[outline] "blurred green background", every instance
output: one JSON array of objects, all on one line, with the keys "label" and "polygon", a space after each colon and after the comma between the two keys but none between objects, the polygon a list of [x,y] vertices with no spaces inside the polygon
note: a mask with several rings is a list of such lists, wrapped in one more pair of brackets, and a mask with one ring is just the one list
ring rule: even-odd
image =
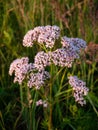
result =
[{"label": "blurred green background", "polygon": [[[22,116],[20,102],[19,92],[19,88],[17,84],[13,84],[13,78],[8,75],[9,68],[10,64],[13,60],[22,56],[27,56],[31,59],[33,58],[38,48],[27,48],[23,47],[22,42],[23,38],[27,31],[37,26],[56,25],[60,27],[62,36],[74,37],[78,37],[84,39],[89,47],[89,51],[84,59],[81,59],[85,61],[79,64],[79,68],[82,72],[82,76],[87,82],[87,84],[90,89],[90,97],[89,101],[88,106],[85,106],[85,110],[81,110],[84,108],[79,108],[78,113],[74,119],[73,126],[75,127],[70,129],[83,130],[98,130],[98,87],[98,41],[98,0],[0,0],[0,130],[25,130],[25,125],[24,120]],[[73,105],[70,109],[70,113],[75,114],[75,111],[77,111]],[[73,73],[77,73],[77,68],[78,67],[74,66]],[[69,122],[69,118],[66,117],[65,123]],[[78,73],[79,76],[79,70]],[[66,129],[67,130],[67,126]]]}]

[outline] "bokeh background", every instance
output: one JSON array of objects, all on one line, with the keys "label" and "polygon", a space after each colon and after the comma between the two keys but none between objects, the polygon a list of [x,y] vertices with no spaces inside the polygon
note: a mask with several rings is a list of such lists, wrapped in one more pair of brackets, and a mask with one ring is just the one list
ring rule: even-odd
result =
[{"label": "bokeh background", "polygon": [[85,80],[90,90],[90,97],[89,102],[86,107],[77,110],[76,106],[71,106],[69,110],[74,118],[73,123],[74,128],[72,127],[67,127],[71,119],[66,117],[65,122],[66,126],[66,130],[68,129],[77,130],[98,130],[98,0],[0,0],[0,130],[26,130],[26,125],[25,120],[22,116],[21,110],[19,90],[19,86],[17,84],[13,84],[13,77],[10,77],[8,73],[10,64],[13,60],[22,56],[27,56],[31,59],[33,59],[35,54],[38,49],[38,47],[27,48],[23,47],[22,42],[24,36],[28,30],[32,29],[37,26],[56,25],[60,27],[62,36],[74,37],[78,37],[84,39],[87,43],[88,47],[78,64],[79,68],[74,66],[74,70],[79,76],[82,70],[82,76]]}]

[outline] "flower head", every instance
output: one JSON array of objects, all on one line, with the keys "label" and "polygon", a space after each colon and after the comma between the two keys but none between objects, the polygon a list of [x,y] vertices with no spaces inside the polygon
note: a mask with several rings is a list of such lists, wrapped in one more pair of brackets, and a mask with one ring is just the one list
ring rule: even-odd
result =
[{"label": "flower head", "polygon": [[23,42],[23,46],[32,47],[33,45],[33,41],[36,41],[40,43],[41,44],[43,44],[44,43],[47,48],[52,48],[54,46],[55,40],[59,38],[60,34],[60,28],[59,27],[54,25],[55,26],[46,25],[48,26],[40,26],[36,27],[32,30],[28,31],[24,37]]},{"label": "flower head", "polygon": [[41,99],[36,102],[36,106],[41,106],[42,104],[44,108],[47,108],[48,104],[46,100],[42,101],[44,100]]},{"label": "flower head", "polygon": [[70,76],[69,79],[69,83],[73,89],[74,93],[74,97],[77,103],[78,102],[82,107],[85,103],[86,105],[86,102],[83,97],[84,96],[86,96],[87,95],[89,90],[86,86],[86,83],[79,79],[78,78],[77,76]]},{"label": "flower head", "polygon": [[70,67],[71,67],[73,62],[76,58],[78,58],[77,52],[76,54],[71,48],[67,49],[65,48],[61,48],[59,49],[58,49],[51,53],[51,59],[54,64],[62,67],[67,67],[65,66]]},{"label": "flower head", "polygon": [[50,61],[50,57],[49,53],[46,53],[43,51],[39,52],[38,52],[34,59],[34,64],[36,68],[40,71],[44,70],[46,66],[49,66],[51,62]]},{"label": "flower head", "polygon": [[46,71],[40,71],[42,72],[35,73],[31,73],[29,77],[28,76],[28,81],[27,86],[31,88],[34,87],[37,89],[40,89],[40,87],[45,85],[45,81],[50,78],[50,74]]},{"label": "flower head", "polygon": [[61,42],[62,46],[68,49],[69,48],[74,49],[72,50],[78,53],[80,53],[81,49],[87,48],[86,47],[86,43],[83,39],[77,38],[69,38],[65,36],[63,38],[62,36]]},{"label": "flower head", "polygon": [[24,35],[23,42],[23,46],[30,47],[32,47],[33,43],[34,40],[35,42],[36,38],[36,32],[35,34],[34,30],[29,30],[25,36]]},{"label": "flower head", "polygon": [[32,63],[28,64],[30,63],[28,63],[29,61],[28,57],[22,57],[24,58],[17,59],[12,62],[9,69],[9,75],[12,75],[14,72],[15,74],[14,82],[19,82],[17,83],[21,84],[23,80],[24,80],[27,73],[33,69],[34,69],[34,67]]}]

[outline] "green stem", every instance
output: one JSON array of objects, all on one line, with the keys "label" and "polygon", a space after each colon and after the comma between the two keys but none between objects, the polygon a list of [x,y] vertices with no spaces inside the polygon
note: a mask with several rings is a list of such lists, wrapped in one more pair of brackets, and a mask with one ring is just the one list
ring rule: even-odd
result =
[{"label": "green stem", "polygon": [[50,99],[49,110],[50,108],[49,113],[49,128],[48,126],[49,129],[47,130],[52,130],[52,83],[50,86]]},{"label": "green stem", "polygon": [[[54,79],[51,78],[50,91],[50,98],[49,111],[49,125],[48,123],[49,127],[48,125],[48,130],[52,130],[52,87],[53,83],[52,85],[53,81],[52,80]],[[51,64],[51,76],[53,72],[53,66]]]},{"label": "green stem", "polygon": [[22,84],[20,87],[20,95],[21,103],[22,113],[24,108],[23,105],[23,95]]},{"label": "green stem", "polygon": [[52,130],[52,104],[50,102],[50,107],[49,120],[49,125],[48,130]]}]

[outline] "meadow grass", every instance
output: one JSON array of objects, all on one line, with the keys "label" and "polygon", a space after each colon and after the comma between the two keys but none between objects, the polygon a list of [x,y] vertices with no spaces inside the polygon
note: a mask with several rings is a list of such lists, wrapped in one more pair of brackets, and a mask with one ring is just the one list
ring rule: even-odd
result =
[{"label": "meadow grass", "polygon": [[[41,50],[37,45],[31,48],[27,48],[23,47],[22,43],[23,37],[27,31],[37,26],[56,25],[60,27],[62,36],[66,35],[70,37],[78,37],[84,39],[89,45],[89,42],[98,43],[98,22],[97,24],[98,18],[98,0],[92,0],[94,1],[86,0],[73,0],[75,1],[69,0],[23,0],[25,1],[19,0],[0,0],[0,130],[22,130],[20,129],[27,130],[47,130],[49,126],[48,123],[48,115],[47,111],[42,108],[36,108],[35,105],[32,105],[32,108],[29,108],[29,99],[27,99],[28,95],[31,95],[34,103],[38,97],[39,93],[34,90],[30,92],[26,86],[19,87],[18,83],[14,84],[13,81],[13,77],[8,76],[9,66],[13,60],[22,56],[28,56],[31,62],[37,52]],[[53,97],[49,96],[50,102],[55,101],[53,107],[50,106],[52,110],[52,119],[50,118],[50,123],[54,130],[98,130],[98,96],[97,98],[98,92],[98,61],[93,61],[90,63],[86,62],[89,60],[90,56],[86,54],[86,59],[82,56],[73,66],[69,71],[67,68],[59,69],[52,66],[51,72],[54,78],[55,79],[50,81],[53,86],[53,93],[57,93]],[[71,90],[70,86],[68,86],[66,77],[70,74],[71,71],[73,75],[77,75],[87,83],[87,86],[90,90],[88,96],[86,97],[87,103],[83,108],[76,103],[74,101],[71,94]],[[43,89],[41,94],[39,95],[43,96]]]}]

